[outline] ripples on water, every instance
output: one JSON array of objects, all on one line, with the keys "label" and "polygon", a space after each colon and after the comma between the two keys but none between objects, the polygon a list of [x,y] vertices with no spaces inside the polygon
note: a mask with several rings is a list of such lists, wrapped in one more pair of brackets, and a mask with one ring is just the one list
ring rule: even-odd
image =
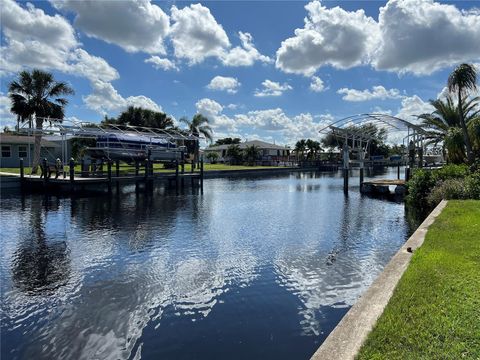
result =
[{"label": "ripples on water", "polygon": [[341,178],[332,174],[314,175],[304,173],[252,179],[214,179],[205,181],[203,195],[189,188],[179,196],[159,187],[152,196],[126,188],[121,195],[74,198],[2,195],[1,216],[1,289],[2,293],[1,354],[4,359],[159,359],[266,358],[308,359],[359,296],[372,282],[409,234],[402,203],[361,196],[353,185],[348,198],[343,195]]}]

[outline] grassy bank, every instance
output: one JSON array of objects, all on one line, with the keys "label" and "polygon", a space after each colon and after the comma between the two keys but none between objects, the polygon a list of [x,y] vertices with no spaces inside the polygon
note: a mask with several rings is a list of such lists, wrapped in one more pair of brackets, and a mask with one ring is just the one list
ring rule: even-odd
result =
[{"label": "grassy bank", "polygon": [[480,201],[468,200],[464,201],[450,201],[427,233],[423,246],[416,251],[408,268],[404,274],[386,308],[360,352],[358,359],[480,359]]},{"label": "grassy bank", "polygon": [[[217,171],[221,170],[225,171],[240,170],[250,170],[271,169],[280,168],[275,166],[250,166],[236,165],[216,164],[204,163],[204,171]],[[154,170],[161,172],[174,172],[174,169],[164,169],[162,164],[154,164]],[[20,168],[0,168],[0,172],[5,172],[19,174],[20,172]],[[135,170],[134,166],[130,166],[125,164],[121,164],[121,171],[133,171]],[[191,164],[185,164],[185,172],[191,172]],[[80,165],[76,165],[75,170],[77,172],[81,172]],[[30,168],[25,168],[25,174],[30,174]],[[104,170],[106,171],[106,166],[104,166]],[[68,166],[66,168],[68,171]],[[143,169],[140,170],[143,172]]]}]

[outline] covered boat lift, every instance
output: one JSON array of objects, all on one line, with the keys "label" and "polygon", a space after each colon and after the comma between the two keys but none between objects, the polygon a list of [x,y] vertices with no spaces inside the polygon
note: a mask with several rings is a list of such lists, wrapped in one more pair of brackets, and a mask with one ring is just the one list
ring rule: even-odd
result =
[{"label": "covered boat lift", "polygon": [[[344,181],[344,191],[348,192],[348,185],[349,173],[352,163],[358,163],[360,168],[360,186],[361,190],[365,190],[368,186],[384,186],[390,182],[386,180],[379,180],[377,185],[373,182],[364,183],[364,167],[366,163],[372,163],[372,160],[366,157],[369,151],[369,146],[375,137],[377,129],[383,129],[388,137],[395,137],[395,141],[401,141],[406,153],[402,154],[402,159],[408,155],[408,159],[407,166],[405,170],[405,179],[400,184],[400,160],[398,163],[397,181],[392,182],[393,185],[402,186],[409,178],[411,169],[415,167],[422,167],[424,162],[424,155],[427,149],[426,137],[427,133],[421,126],[400,118],[386,114],[373,113],[371,114],[359,114],[340,119],[319,130],[320,134],[333,136],[343,143],[342,150],[342,166]],[[350,159],[350,152],[358,154],[356,159]],[[375,127],[369,127],[366,125],[375,125]]]}]

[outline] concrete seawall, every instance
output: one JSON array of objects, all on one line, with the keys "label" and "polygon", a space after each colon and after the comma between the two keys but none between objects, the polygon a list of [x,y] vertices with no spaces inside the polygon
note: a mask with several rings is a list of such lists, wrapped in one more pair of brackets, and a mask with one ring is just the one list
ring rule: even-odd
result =
[{"label": "concrete seawall", "polygon": [[414,233],[393,257],[375,281],[360,298],[347,313],[311,358],[313,360],[347,360],[355,358],[364,342],[387,305],[392,295],[395,288],[409,264],[413,254],[407,251],[407,248],[411,248],[413,252],[422,245],[429,227],[448,203],[444,200],[434,209]]}]

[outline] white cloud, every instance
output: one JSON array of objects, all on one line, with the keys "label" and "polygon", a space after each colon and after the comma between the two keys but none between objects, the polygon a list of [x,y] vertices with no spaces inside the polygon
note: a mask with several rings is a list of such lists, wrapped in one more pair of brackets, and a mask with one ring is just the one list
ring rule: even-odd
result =
[{"label": "white cloud", "polygon": [[162,108],[151,99],[143,95],[137,96],[130,96],[126,98],[122,97],[113,86],[111,83],[101,81],[97,80],[92,82],[93,92],[89,95],[84,97],[83,99],[87,107],[100,113],[105,114],[109,112],[119,112],[124,110],[129,106],[134,106],[161,112]]},{"label": "white cloud", "polygon": [[256,89],[254,96],[259,97],[274,96],[278,96],[282,95],[284,91],[291,90],[292,88],[289,84],[285,83],[281,84],[279,82],[275,82],[267,79],[266,80],[262,82],[263,89]]},{"label": "white cloud", "polygon": [[213,100],[207,98],[203,98],[196,103],[197,112],[205,116],[209,119],[211,127],[217,131],[218,129],[222,130],[232,131],[236,131],[236,122],[224,114],[222,114],[223,106],[217,102]]},{"label": "white cloud", "polygon": [[146,62],[144,63],[151,63],[155,69],[161,69],[166,71],[171,70],[179,70],[175,63],[170,60],[165,58],[161,58],[157,56],[152,56],[144,61]]},{"label": "white cloud", "polygon": [[4,95],[1,91],[0,94],[0,117],[1,121],[0,126],[2,131],[5,126],[12,128],[16,127],[16,118],[10,111],[11,106],[11,102],[9,97]]},{"label": "white cloud", "polygon": [[260,61],[266,63],[270,63],[274,61],[272,59],[264,55],[260,54],[253,44],[253,38],[250,33],[239,32],[239,37],[242,45],[234,48],[230,50],[221,57],[223,64],[227,66],[249,66],[253,65],[255,61]]},{"label": "white cloud", "polygon": [[372,90],[367,89],[363,90],[359,90],[346,88],[342,88],[337,91],[338,94],[343,94],[342,99],[346,101],[357,102],[367,101],[377,99],[383,100],[388,99],[398,99],[403,97],[398,89],[387,89],[380,85],[376,86],[372,86]]},{"label": "white cloud", "polygon": [[426,113],[430,113],[434,110],[433,106],[429,103],[424,101],[416,95],[412,95],[414,96],[404,98],[401,103],[401,107],[395,116],[402,119],[418,124],[419,122],[417,116]]},{"label": "white cloud", "polygon": [[163,39],[169,31],[169,18],[160,7],[147,0],[98,1],[56,0],[51,0],[56,9],[76,12],[75,25],[84,31],[88,36],[100,39],[117,45],[129,52],[164,53]]},{"label": "white cloud", "polygon": [[453,4],[442,4],[429,0],[391,0],[379,10],[379,22],[366,16],[363,10],[347,11],[339,7],[328,9],[318,1],[313,1],[306,5],[307,14],[304,27],[295,31],[295,36],[284,40],[277,51],[276,66],[285,72],[311,76],[322,66],[329,65],[344,69],[360,65],[372,65],[375,69],[420,75],[430,74],[435,71],[463,62],[479,61],[480,55],[480,15],[479,11],[461,11]]},{"label": "white cloud", "polygon": [[193,4],[180,9],[175,6],[171,7],[171,17],[174,23],[171,28],[171,34],[170,34],[176,57],[186,59],[192,64],[202,62],[205,58],[213,56],[220,57],[223,55],[225,49],[231,46],[229,40],[222,26],[218,24],[208,8],[200,4]]},{"label": "white cloud", "polygon": [[69,57],[71,63],[67,66],[65,71],[73,74],[74,75],[80,75],[85,77],[92,81],[101,80],[99,81],[109,82],[118,79],[119,75],[116,69],[110,66],[103,58],[91,55],[82,49],[77,49],[71,53]]},{"label": "white cloud", "polygon": [[58,15],[52,16],[45,14],[43,10],[35,8],[32,4],[28,3],[25,9],[12,0],[2,0],[2,29],[5,45],[0,48],[0,71],[5,72],[12,72],[19,71],[24,66],[47,68],[53,68],[61,70],[65,70],[69,52],[78,45],[73,28],[65,19]]},{"label": "white cloud", "polygon": [[276,67],[288,73],[295,73],[310,76],[314,74],[317,69],[324,65],[330,65],[343,69],[362,64],[367,62],[370,53],[378,41],[379,32],[377,23],[371,17],[367,17],[362,9],[354,12],[349,12],[339,7],[328,9],[318,1],[313,1],[305,6],[308,13],[304,28],[295,30],[295,36],[282,42],[281,47],[277,50]]},{"label": "white cloud", "polygon": [[320,77],[314,76],[311,79],[310,90],[314,92],[321,92],[325,90],[325,87],[323,82]]},{"label": "white cloud", "polygon": [[238,79],[231,77],[215,76],[210,82],[207,86],[208,89],[214,90],[225,91],[231,94],[233,94],[237,92],[239,87],[241,84],[238,80]]},{"label": "white cloud", "polygon": [[480,16],[479,12],[462,12],[452,4],[442,4],[429,0],[409,0],[405,1],[395,0],[390,0],[384,7],[380,8],[379,25],[382,36],[380,45],[374,55],[373,65],[376,69],[400,72],[411,72],[418,75],[429,74],[439,69],[461,62],[476,60],[480,59]]},{"label": "white cloud", "polygon": [[235,115],[235,120],[238,126],[246,126],[250,129],[255,129],[278,133],[284,143],[293,143],[302,138],[308,138],[319,139],[319,130],[332,122],[334,118],[331,114],[324,114],[313,116],[309,113],[302,113],[292,117],[287,115],[280,107],[273,109],[250,111],[245,114],[239,114]]}]

